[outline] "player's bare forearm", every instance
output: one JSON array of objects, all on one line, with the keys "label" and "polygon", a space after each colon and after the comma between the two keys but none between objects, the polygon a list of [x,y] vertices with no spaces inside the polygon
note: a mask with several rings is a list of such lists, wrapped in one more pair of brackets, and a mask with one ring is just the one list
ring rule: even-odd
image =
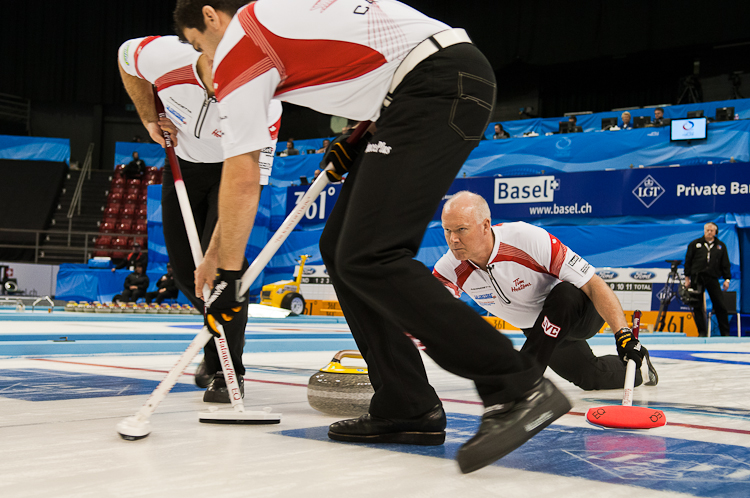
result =
[{"label": "player's bare forearm", "polygon": [[591,300],[598,312],[609,325],[611,329],[615,332],[628,325],[626,320],[619,300],[609,286],[599,276],[594,275],[581,289]]},{"label": "player's bare forearm", "polygon": [[118,64],[119,69],[124,86],[134,105],[145,127],[147,127],[148,123],[154,123],[158,122],[158,116],[155,109],[152,86],[149,81],[131,75],[124,71],[122,67]]},{"label": "player's bare forearm", "polygon": [[255,220],[260,194],[260,171],[258,162],[260,151],[256,151],[249,153],[235,156],[225,160],[223,168],[219,195],[218,250],[218,267],[227,270],[241,270],[243,265],[245,248]]}]

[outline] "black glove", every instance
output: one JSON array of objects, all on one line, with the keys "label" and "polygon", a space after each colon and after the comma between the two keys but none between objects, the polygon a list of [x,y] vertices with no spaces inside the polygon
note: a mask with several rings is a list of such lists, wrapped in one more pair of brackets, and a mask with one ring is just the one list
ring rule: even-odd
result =
[{"label": "black glove", "polygon": [[204,321],[209,331],[215,336],[219,338],[220,334],[218,330],[217,323],[224,326],[236,318],[242,308],[242,304],[246,298],[239,295],[241,283],[242,271],[230,271],[219,269],[214,283],[214,287],[210,296],[204,305],[205,311]]},{"label": "black glove", "polygon": [[634,336],[631,329],[626,326],[615,333],[615,337],[616,345],[619,357],[625,362],[632,359],[636,364],[637,368],[641,367],[644,355],[644,350],[638,340]]},{"label": "black glove", "polygon": [[321,164],[321,169],[325,169],[329,163],[333,163],[334,169],[325,172],[331,182],[337,182],[342,180],[343,175],[352,169],[357,158],[366,146],[373,134],[366,132],[356,144],[347,143],[350,133],[345,134],[338,137],[331,142],[325,152]]}]

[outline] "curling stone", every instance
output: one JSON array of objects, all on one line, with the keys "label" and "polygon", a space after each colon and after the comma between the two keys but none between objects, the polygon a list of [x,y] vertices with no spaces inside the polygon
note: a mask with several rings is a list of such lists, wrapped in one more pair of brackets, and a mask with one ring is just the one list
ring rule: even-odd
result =
[{"label": "curling stone", "polygon": [[311,407],[326,414],[346,416],[359,416],[368,412],[371,398],[374,393],[366,367],[343,366],[340,361],[344,358],[353,358],[362,359],[362,355],[357,350],[344,350],[338,352],[327,366],[322,368],[310,378],[307,391],[308,401]]},{"label": "curling stone", "polygon": [[66,305],[65,306],[65,311],[70,312],[75,312],[78,305],[78,303],[74,301],[68,301]]}]

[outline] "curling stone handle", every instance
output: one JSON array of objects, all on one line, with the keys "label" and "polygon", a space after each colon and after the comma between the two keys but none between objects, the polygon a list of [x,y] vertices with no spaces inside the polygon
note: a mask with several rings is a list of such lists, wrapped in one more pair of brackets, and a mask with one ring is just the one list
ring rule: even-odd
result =
[{"label": "curling stone handle", "polygon": [[332,362],[340,363],[343,358],[350,358],[363,359],[362,354],[357,350],[343,350],[336,353],[333,358]]}]

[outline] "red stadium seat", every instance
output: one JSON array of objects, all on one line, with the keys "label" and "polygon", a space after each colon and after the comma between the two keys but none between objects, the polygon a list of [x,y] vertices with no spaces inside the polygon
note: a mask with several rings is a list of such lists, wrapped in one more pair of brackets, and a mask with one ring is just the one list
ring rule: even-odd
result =
[{"label": "red stadium seat", "polygon": [[131,219],[135,218],[135,213],[136,209],[134,204],[127,204],[122,207],[122,208],[120,212],[120,218],[123,219]]},{"label": "red stadium seat", "polygon": [[119,164],[114,167],[116,173],[123,173],[124,169],[126,168],[126,164]]},{"label": "red stadium seat", "polygon": [[148,238],[145,236],[138,236],[134,237],[133,243],[139,243],[141,247],[142,250],[147,248],[147,242]]},{"label": "red stadium seat", "polygon": [[147,209],[145,205],[142,205],[136,209],[136,218],[140,220],[146,220],[147,218]]},{"label": "red stadium seat", "polygon": [[132,221],[134,220],[126,219],[121,219],[119,223],[117,224],[116,229],[118,233],[130,233],[132,229]]},{"label": "red stadium seat", "polygon": [[139,222],[135,225],[134,232],[134,233],[143,235],[143,234],[148,234],[147,225],[144,221],[144,223]]},{"label": "red stadium seat", "polygon": [[95,243],[95,250],[93,254],[94,257],[110,257],[110,253],[106,249],[110,249],[112,242],[112,236],[103,235],[96,238]]},{"label": "red stadium seat", "polygon": [[127,185],[130,186],[140,186],[141,184],[141,180],[138,178],[132,178],[127,180]]},{"label": "red stadium seat", "polygon": [[121,203],[123,199],[123,195],[122,193],[114,192],[110,192],[107,202],[111,204],[113,204],[117,203],[117,204]]},{"label": "red stadium seat", "polygon": [[154,166],[147,166],[146,169],[147,174],[158,173],[160,169]]},{"label": "red stadium seat", "polygon": [[125,196],[125,203],[128,204],[134,204],[138,203],[139,198],[139,194],[129,194]]},{"label": "red stadium seat", "polygon": [[141,189],[140,186],[129,186],[125,192],[125,195],[135,194],[137,195],[141,193]]},{"label": "red stadium seat", "polygon": [[128,250],[132,247],[131,238],[123,236],[119,236],[114,239],[112,243],[112,249],[117,249],[121,251],[112,253],[111,257],[114,259],[122,259],[126,257]]},{"label": "red stadium seat", "polygon": [[144,182],[146,186],[151,185],[156,185],[161,183],[161,182],[157,175],[153,174],[147,174],[145,178],[144,177]]},{"label": "red stadium seat", "polygon": [[118,219],[117,217],[113,217],[107,216],[105,215],[104,219],[102,220],[101,224],[109,223],[113,225],[116,225],[118,221]]},{"label": "red stadium seat", "polygon": [[115,193],[125,194],[125,187],[121,186],[112,186],[110,189],[110,194]]},{"label": "red stadium seat", "polygon": [[105,208],[104,214],[105,218],[116,218],[118,217],[120,213],[121,205],[119,204],[108,204]]},{"label": "red stadium seat", "polygon": [[99,230],[100,233],[113,233],[116,231],[116,227],[114,222],[105,222],[100,225]]},{"label": "red stadium seat", "polygon": [[113,187],[118,186],[122,186],[126,185],[126,181],[124,177],[120,176],[114,176],[112,180],[111,184]]},{"label": "red stadium seat", "polygon": [[147,204],[148,197],[147,193],[141,193],[139,196],[139,200],[141,205]]}]

